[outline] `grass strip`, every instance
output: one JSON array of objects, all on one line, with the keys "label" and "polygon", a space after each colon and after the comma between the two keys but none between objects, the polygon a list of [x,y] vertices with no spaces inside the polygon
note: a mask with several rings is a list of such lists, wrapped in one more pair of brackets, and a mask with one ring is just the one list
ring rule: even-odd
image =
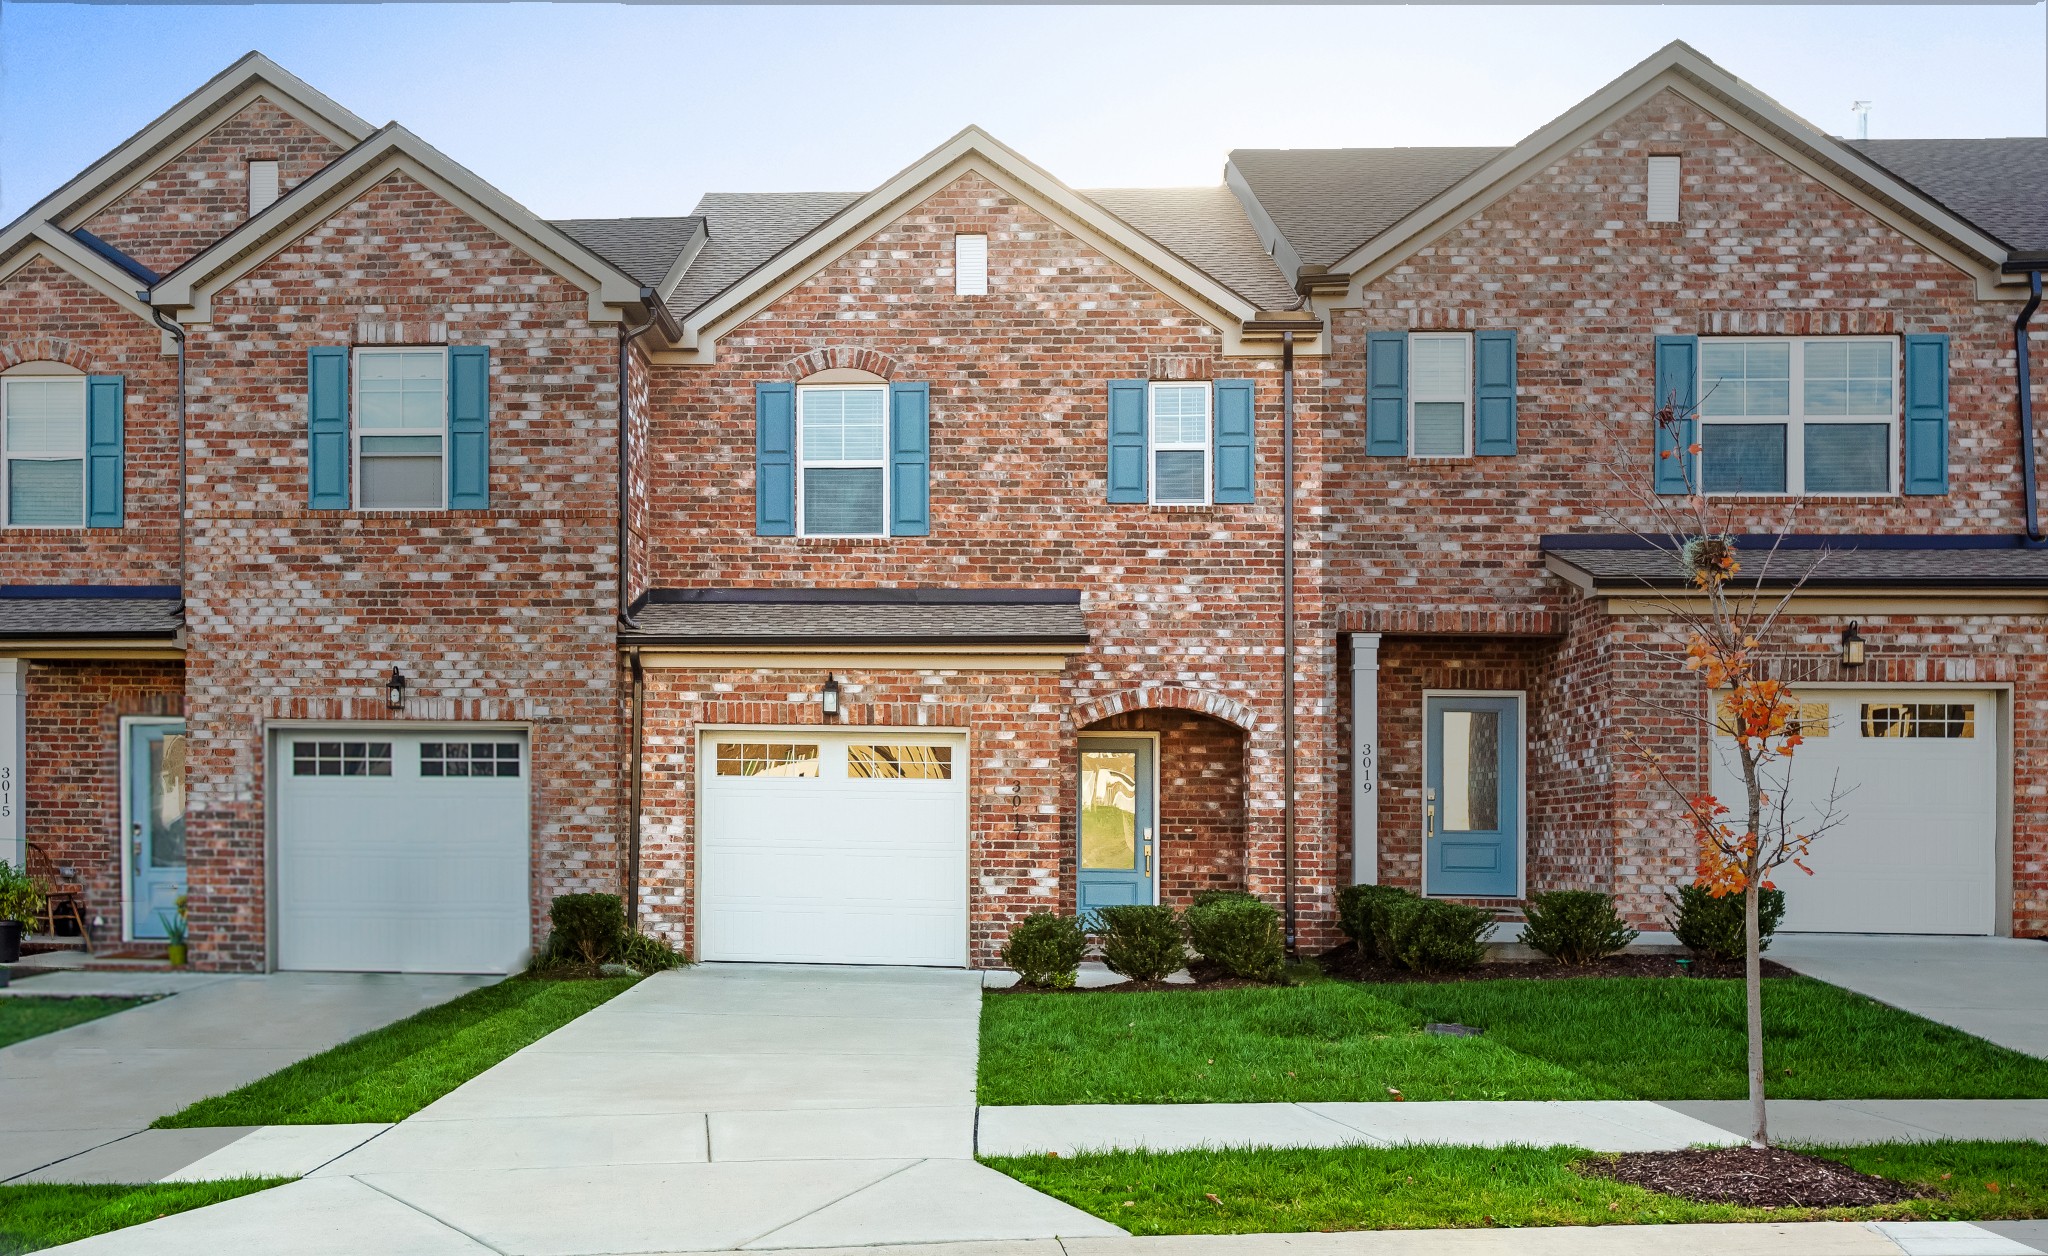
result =
[{"label": "grass strip", "polygon": [[60,1245],[256,1192],[293,1180],[288,1178],[247,1178],[220,1181],[134,1185],[37,1184],[0,1186],[0,1256],[8,1256]]},{"label": "grass strip", "polygon": [[96,997],[44,997],[11,995],[0,999],[0,1047],[67,1028],[135,1007],[152,1000]]},{"label": "grass strip", "polygon": [[1026,1184],[1138,1235],[1229,1234],[1397,1229],[1869,1219],[1924,1220],[2009,1219],[2048,1215],[2043,1173],[2048,1167],[2048,1148],[2033,1143],[1949,1143],[1909,1150],[1896,1146],[1843,1149],[1820,1153],[1865,1171],[1946,1191],[1949,1197],[1860,1209],[1773,1209],[1697,1203],[1576,1172],[1571,1165],[1594,1154],[1574,1148],[1375,1147],[1112,1153],[1071,1157],[987,1157],[984,1162]]},{"label": "grass strip", "polygon": [[344,1043],[228,1093],[203,1100],[153,1123],[156,1128],[400,1121],[509,1056],[630,987],[636,978],[557,981],[518,977],[470,993]]}]

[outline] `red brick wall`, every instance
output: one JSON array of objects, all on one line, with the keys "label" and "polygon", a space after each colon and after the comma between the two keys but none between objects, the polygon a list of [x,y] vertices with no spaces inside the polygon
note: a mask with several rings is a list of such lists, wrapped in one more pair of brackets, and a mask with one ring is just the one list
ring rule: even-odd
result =
[{"label": "red brick wall", "polygon": [[248,217],[247,163],[252,160],[278,160],[280,196],[340,155],[344,149],[265,99],[254,99],[158,168],[144,181],[91,216],[81,226],[163,275],[228,233]]},{"label": "red brick wall", "polygon": [[37,259],[0,281],[0,371],[31,361],[59,361],[87,373],[124,377],[125,429],[124,525],[118,529],[47,528],[0,528],[0,584],[176,584],[177,509],[175,387],[175,358],[162,352],[162,333],[91,285],[48,261]]},{"label": "red brick wall", "polygon": [[[191,349],[192,511],[188,681],[194,781],[190,827],[194,961],[211,967],[253,967],[264,961],[262,743],[272,720],[386,719],[382,682],[396,664],[409,680],[406,720],[515,720],[532,725],[535,920],[555,893],[620,888],[620,676],[613,641],[616,565],[616,334],[588,321],[586,297],[411,179],[394,174],[215,298],[213,324],[194,330]],[[491,346],[491,508],[485,511],[317,512],[306,510],[306,349],[313,344],[445,342]]]},{"label": "red brick wall", "polygon": [[1158,860],[1161,902],[1185,908],[1203,890],[1245,888],[1245,794],[1244,737],[1241,731],[1222,721],[1191,712],[1171,710],[1145,710],[1115,716],[1087,727],[1086,732],[1142,731],[1159,733]]},{"label": "red brick wall", "polygon": [[94,922],[95,943],[120,940],[121,934],[120,718],[135,715],[177,716],[182,710],[182,667],[176,661],[38,661],[30,667],[27,694],[26,830],[28,839],[47,853],[68,881],[85,889],[87,919]]}]

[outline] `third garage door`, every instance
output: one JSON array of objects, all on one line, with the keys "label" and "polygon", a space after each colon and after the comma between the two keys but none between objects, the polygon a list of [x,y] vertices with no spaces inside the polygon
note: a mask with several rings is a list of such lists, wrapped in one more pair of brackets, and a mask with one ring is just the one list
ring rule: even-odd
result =
[{"label": "third garage door", "polygon": [[704,735],[701,762],[701,958],[707,960],[964,966],[967,958],[967,829],[965,737],[875,730],[863,732],[726,732]]}]

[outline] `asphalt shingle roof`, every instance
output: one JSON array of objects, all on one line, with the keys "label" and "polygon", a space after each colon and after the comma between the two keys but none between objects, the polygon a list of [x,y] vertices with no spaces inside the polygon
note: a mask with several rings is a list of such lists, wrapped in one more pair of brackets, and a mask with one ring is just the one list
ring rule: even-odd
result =
[{"label": "asphalt shingle roof", "polygon": [[714,645],[829,643],[866,644],[1085,644],[1088,634],[1076,591],[835,590],[710,590],[656,590],[635,614],[637,628],[621,632],[626,642]]},{"label": "asphalt shingle roof", "polygon": [[1261,205],[1305,264],[1328,266],[1382,232],[1507,149],[1496,147],[1444,147],[1434,148],[1235,149],[1228,158],[1250,186]]},{"label": "asphalt shingle roof", "polygon": [[1264,311],[1294,309],[1301,300],[1260,242],[1237,196],[1225,185],[1206,188],[1137,188],[1092,190],[1081,193]]},{"label": "asphalt shingle roof", "polygon": [[648,217],[605,219],[556,220],[550,224],[601,256],[645,287],[659,287],[687,243],[705,221],[699,215],[675,217]]},{"label": "asphalt shingle roof", "polygon": [[[2048,589],[2048,549],[2027,549],[2010,537],[1914,537],[1804,536],[1790,539],[1774,548],[1771,535],[1737,538],[1740,583],[1782,588],[1804,580],[1804,588],[1887,587]],[[1586,574],[1599,592],[1689,588],[1690,582],[1674,549],[1648,546],[1633,537],[1574,537],[1544,539],[1545,554]]]},{"label": "asphalt shingle roof", "polygon": [[694,212],[707,222],[710,236],[669,300],[670,310],[680,319],[729,288],[859,198],[858,193],[708,193],[701,198]]},{"label": "asphalt shingle roof", "polygon": [[97,589],[92,596],[66,596],[67,589],[16,586],[0,588],[0,638],[71,637],[170,637],[182,627],[182,601],[178,596],[107,596]]},{"label": "asphalt shingle roof", "polygon": [[2026,250],[2048,249],[2048,136],[1970,139],[1888,139],[1847,141],[1850,145],[2012,248]]}]

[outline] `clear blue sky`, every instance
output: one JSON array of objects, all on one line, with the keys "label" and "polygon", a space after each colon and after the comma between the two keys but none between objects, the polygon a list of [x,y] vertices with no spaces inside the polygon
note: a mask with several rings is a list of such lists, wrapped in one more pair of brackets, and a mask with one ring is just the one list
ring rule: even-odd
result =
[{"label": "clear blue sky", "polygon": [[2042,135],[2044,124],[2043,6],[1078,8],[732,7],[585,4],[77,5],[0,2],[0,222],[11,218],[246,50],[261,49],[375,124],[395,118],[544,216],[686,213],[702,191],[867,189],[969,122],[979,123],[1075,186],[1214,184],[1232,146],[1510,144],[1672,38],[1681,38],[1809,119],[1840,134],[1853,131],[1852,99],[1873,100],[1872,136]]}]

